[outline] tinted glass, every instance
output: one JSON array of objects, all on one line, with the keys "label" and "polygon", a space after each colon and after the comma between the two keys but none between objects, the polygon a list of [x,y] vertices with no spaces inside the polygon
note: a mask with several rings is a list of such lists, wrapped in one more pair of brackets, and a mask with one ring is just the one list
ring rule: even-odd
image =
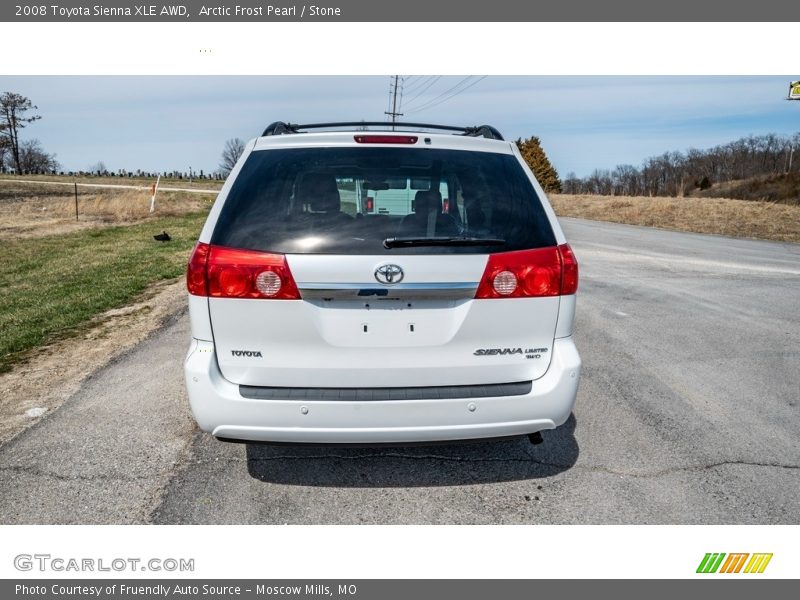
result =
[{"label": "tinted glass", "polygon": [[[503,154],[423,148],[354,147],[263,150],[252,153],[241,170],[225,202],[212,237],[212,244],[280,253],[393,254],[483,253],[534,248],[555,245],[554,235],[533,187],[514,156]],[[384,248],[384,239],[400,237],[422,238],[459,237],[505,239],[503,246],[427,246]]]}]

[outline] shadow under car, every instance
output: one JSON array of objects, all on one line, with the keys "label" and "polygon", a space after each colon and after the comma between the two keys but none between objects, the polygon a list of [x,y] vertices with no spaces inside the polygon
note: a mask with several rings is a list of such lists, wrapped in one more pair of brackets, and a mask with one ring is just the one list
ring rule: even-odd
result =
[{"label": "shadow under car", "polygon": [[534,479],[552,476],[571,468],[577,461],[579,450],[574,434],[577,419],[572,414],[566,423],[555,429],[541,432],[545,442],[534,446],[525,436],[495,440],[481,440],[436,444],[363,447],[321,445],[300,445],[246,444],[247,469],[250,475],[260,481],[288,485],[354,487],[413,487],[450,486]]}]

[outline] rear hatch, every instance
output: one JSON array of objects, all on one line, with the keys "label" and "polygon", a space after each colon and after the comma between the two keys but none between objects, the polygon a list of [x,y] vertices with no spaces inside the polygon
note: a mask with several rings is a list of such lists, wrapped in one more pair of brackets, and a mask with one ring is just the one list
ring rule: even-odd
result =
[{"label": "rear hatch", "polygon": [[[425,147],[415,140],[399,146],[361,144],[336,147],[262,149],[251,152],[225,200],[210,241],[209,282],[212,288],[209,307],[219,367],[227,379],[240,385],[290,387],[401,387],[475,385],[531,381],[547,371],[558,316],[562,259],[551,227],[533,186],[507,144],[497,142],[495,153]],[[413,190],[413,196],[393,202],[389,211],[381,211],[379,193],[391,190]]]}]

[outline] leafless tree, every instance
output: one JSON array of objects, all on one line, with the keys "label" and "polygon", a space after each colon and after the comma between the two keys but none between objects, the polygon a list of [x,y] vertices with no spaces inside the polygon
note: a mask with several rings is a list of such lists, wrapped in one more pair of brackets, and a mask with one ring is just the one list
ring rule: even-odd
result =
[{"label": "leafless tree", "polygon": [[108,172],[106,165],[103,161],[99,161],[89,168],[89,171],[98,175],[102,175]]},{"label": "leafless tree", "polygon": [[571,174],[565,180],[564,189],[572,193],[611,194],[663,196],[682,196],[699,187],[705,189],[715,183],[774,176],[800,172],[800,161],[795,158],[800,151],[800,132],[791,136],[770,135],[750,136],[705,150],[691,148],[685,152],[669,152],[646,159],[639,168],[629,165],[618,165],[613,171],[597,170],[587,177],[578,178]]},{"label": "leafless tree", "polygon": [[562,188],[564,193],[569,194],[579,194],[584,193],[583,180],[577,177],[577,175],[573,172],[569,172],[562,182]]},{"label": "leafless tree", "polygon": [[39,109],[26,96],[12,92],[5,92],[0,95],[0,135],[8,142],[14,166],[18,173],[21,169],[21,152],[19,136],[19,129],[25,128],[27,124],[42,118],[35,114],[26,117],[27,111]]},{"label": "leafless tree", "polygon": [[35,139],[20,142],[19,153],[19,161],[18,172],[35,173],[51,173],[58,170],[60,166],[54,155],[47,154],[43,149],[39,141]]},{"label": "leafless tree", "polygon": [[635,166],[626,164],[627,165],[619,165],[611,172],[612,182],[612,193],[616,195],[637,196],[641,194],[641,176],[638,169]]},{"label": "leafless tree", "polygon": [[245,142],[239,138],[232,138],[227,141],[221,156],[221,162],[219,166],[220,171],[227,177],[244,151],[245,147]]}]

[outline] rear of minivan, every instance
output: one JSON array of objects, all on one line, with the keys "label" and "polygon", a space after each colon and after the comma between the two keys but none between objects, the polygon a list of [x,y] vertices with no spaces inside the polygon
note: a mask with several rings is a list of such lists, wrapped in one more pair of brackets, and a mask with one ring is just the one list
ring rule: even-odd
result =
[{"label": "rear of minivan", "polygon": [[[544,193],[512,143],[500,140],[432,133],[341,131],[264,136],[250,142],[217,198],[191,258],[187,274],[192,340],[184,368],[191,409],[200,427],[221,439],[306,443],[392,443],[471,439],[528,434],[561,425],[569,417],[576,397],[581,363],[572,338],[578,266]],[[367,210],[371,192],[399,188],[415,190],[413,202],[397,205],[390,211]]]}]

